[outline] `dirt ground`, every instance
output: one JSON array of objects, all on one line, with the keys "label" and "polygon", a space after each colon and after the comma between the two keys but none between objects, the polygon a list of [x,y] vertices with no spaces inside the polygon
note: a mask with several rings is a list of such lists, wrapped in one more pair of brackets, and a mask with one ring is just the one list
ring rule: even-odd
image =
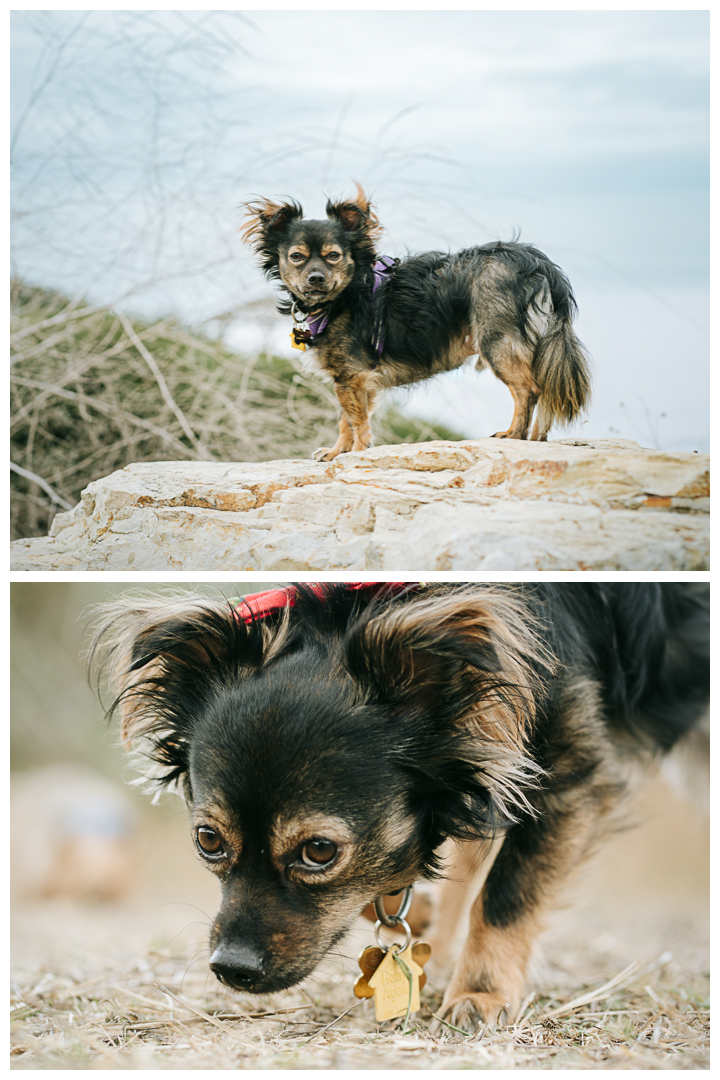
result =
[{"label": "dirt ground", "polygon": [[372,1002],[356,1002],[352,990],[358,952],[373,941],[372,924],[363,922],[311,978],[289,992],[263,997],[227,993],[208,972],[205,938],[217,902],[216,882],[194,861],[180,804],[167,802],[141,822],[137,881],[125,900],[106,904],[73,903],[66,899],[15,901],[12,916],[12,1067],[22,1069],[415,1069],[474,1068],[703,1069],[709,1067],[709,831],[707,815],[676,799],[660,779],[652,783],[635,805],[636,828],[615,837],[583,875],[571,904],[553,917],[525,1004],[513,1024],[469,1036],[433,1022],[449,974],[430,965],[422,1006],[402,1034],[402,1021],[375,1023]]}]

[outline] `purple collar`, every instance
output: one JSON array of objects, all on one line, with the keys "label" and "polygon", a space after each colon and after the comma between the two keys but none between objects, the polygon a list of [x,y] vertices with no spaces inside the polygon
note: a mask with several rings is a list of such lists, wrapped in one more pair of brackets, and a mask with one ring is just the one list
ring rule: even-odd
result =
[{"label": "purple collar", "polygon": [[329,315],[321,313],[312,313],[306,317],[307,326],[313,338],[319,336],[327,326],[329,321]]},{"label": "purple collar", "polygon": [[[374,298],[379,288],[391,275],[398,263],[397,259],[382,256],[373,265],[372,297]],[[314,341],[326,328],[329,321],[329,316],[321,312],[308,314],[305,321]],[[384,345],[383,326],[379,324],[376,328],[377,332],[373,342],[374,347],[379,357],[382,356]]]}]

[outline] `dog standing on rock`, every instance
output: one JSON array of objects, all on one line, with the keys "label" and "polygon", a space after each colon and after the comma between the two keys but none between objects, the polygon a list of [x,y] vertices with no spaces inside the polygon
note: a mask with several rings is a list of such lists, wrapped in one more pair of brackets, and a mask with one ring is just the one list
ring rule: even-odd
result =
[{"label": "dog standing on rock", "polygon": [[327,221],[303,219],[302,207],[295,201],[276,203],[265,198],[245,205],[249,215],[242,238],[254,248],[269,279],[280,280],[286,293],[278,309],[296,320],[291,339],[297,348],[314,348],[320,369],[333,379],[342,411],[336,445],[315,451],[315,458],[330,461],[342,452],[365,450],[371,443],[370,416],[381,389],[411,384],[463,365],[470,356],[478,355],[477,370],[487,367],[509,388],[515,403],[511,426],[495,437],[526,439],[534,416],[531,440],[545,440],[553,423],[569,424],[587,408],[590,390],[589,362],[571,326],[576,307],[570,284],[561,270],[530,244],[495,242],[454,253],[428,252],[398,260],[378,257],[375,244],[382,230],[373,206],[359,184],[354,200],[326,203]]}]

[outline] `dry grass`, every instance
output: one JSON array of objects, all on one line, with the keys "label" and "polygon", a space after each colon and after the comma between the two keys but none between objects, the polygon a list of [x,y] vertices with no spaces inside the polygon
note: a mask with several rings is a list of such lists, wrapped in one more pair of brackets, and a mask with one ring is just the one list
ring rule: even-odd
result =
[{"label": "dry grass", "polygon": [[218,884],[191,856],[185,814],[170,803],[148,808],[138,833],[138,869],[125,897],[103,905],[62,898],[16,900],[12,913],[12,1066],[21,1069],[238,1069],[320,1068],[349,1069],[445,1069],[462,1068],[705,1069],[709,1067],[708,884],[708,823],[704,813],[677,800],[658,777],[634,809],[635,828],[613,836],[548,923],[543,940],[544,967],[533,971],[538,992],[523,1004],[516,1024],[468,1036],[433,1022],[450,975],[431,960],[421,1008],[402,1035],[400,1022],[375,1023],[373,1002],[357,1002],[352,991],[360,951],[373,941],[372,925],[363,920],[312,976],[292,990],[266,997],[232,994],[217,983],[208,969],[208,931],[218,904]]},{"label": "dry grass", "polygon": [[208,979],[206,968],[179,950],[151,947],[120,967],[84,978],[75,964],[72,974],[58,970],[34,973],[12,990],[12,1065],[22,1069],[244,1069],[322,1068],[341,1069],[501,1068],[692,1069],[709,1067],[708,979],[698,975],[680,982],[668,953],[646,967],[634,965],[592,986],[578,985],[571,995],[565,990],[526,998],[516,1024],[468,1035],[433,1021],[442,995],[429,984],[422,1008],[402,1035],[402,1020],[375,1024],[372,1003],[353,999],[351,971],[317,977],[290,991],[267,998],[229,994]]},{"label": "dry grass", "polygon": [[[87,483],[135,461],[191,459],[233,461],[256,461],[309,456],[314,448],[335,442],[339,407],[332,388],[297,364],[262,352],[243,357],[206,335],[187,328],[172,317],[148,324],[108,308],[71,303],[66,296],[14,281],[12,285],[11,451],[13,464],[11,498],[13,537],[45,535],[56,511],[74,506]],[[376,443],[458,437],[448,430],[404,418],[395,408],[380,412],[373,424]]]}]

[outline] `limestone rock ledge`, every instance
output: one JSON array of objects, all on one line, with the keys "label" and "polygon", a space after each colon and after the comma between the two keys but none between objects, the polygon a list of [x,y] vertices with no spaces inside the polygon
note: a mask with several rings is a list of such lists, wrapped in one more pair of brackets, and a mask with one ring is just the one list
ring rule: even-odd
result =
[{"label": "limestone rock ledge", "polygon": [[709,562],[709,459],[704,455],[647,450],[632,441],[567,439],[544,443],[488,439],[457,442],[442,441],[386,446],[342,455],[332,463],[292,460],[256,463],[172,462],[136,463],[88,485],[74,510],[56,517],[48,537],[19,540],[12,545],[12,571],[294,571],[359,570],[412,571],[708,570]]}]

